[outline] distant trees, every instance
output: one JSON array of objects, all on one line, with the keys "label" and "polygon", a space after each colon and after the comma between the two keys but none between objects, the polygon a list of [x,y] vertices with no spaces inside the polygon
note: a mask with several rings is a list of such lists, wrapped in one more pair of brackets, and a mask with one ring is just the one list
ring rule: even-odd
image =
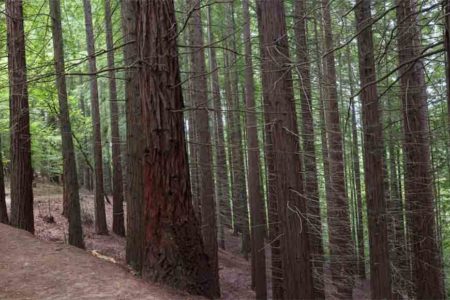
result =
[{"label": "distant trees", "polygon": [[[355,286],[367,278],[371,283],[371,298],[445,298],[444,264],[447,229],[450,162],[449,137],[450,45],[448,1],[424,5],[426,1],[312,1],[250,0],[219,2],[188,0],[101,0],[65,1],[62,9],[60,0],[38,0],[25,3],[21,0],[5,0],[5,10],[8,56],[8,77],[0,75],[0,114],[9,120],[0,119],[0,132],[4,145],[0,145],[0,221],[33,232],[33,176],[63,179],[63,214],[68,217],[68,243],[83,248],[82,223],[89,212],[80,212],[80,189],[94,190],[94,202],[83,204],[83,211],[94,203],[96,234],[108,234],[105,199],[112,193],[112,233],[126,237],[126,261],[140,276],[211,298],[221,296],[219,259],[227,250],[251,260],[252,283],[257,299],[295,299],[352,298]],[[35,24],[51,16],[51,29]],[[8,218],[6,200],[10,188],[11,212]],[[53,51],[44,43],[52,32]],[[105,30],[96,30],[102,23]]]}]

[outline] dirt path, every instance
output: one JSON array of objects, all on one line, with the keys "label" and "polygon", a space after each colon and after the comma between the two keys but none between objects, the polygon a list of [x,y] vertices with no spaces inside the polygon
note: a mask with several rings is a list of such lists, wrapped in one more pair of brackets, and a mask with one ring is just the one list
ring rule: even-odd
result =
[{"label": "dirt path", "polygon": [[199,299],[158,285],[146,283],[130,274],[127,270],[119,265],[97,258],[87,252],[67,245],[39,240],[27,232],[18,230],[0,223],[0,299],[148,299]]}]

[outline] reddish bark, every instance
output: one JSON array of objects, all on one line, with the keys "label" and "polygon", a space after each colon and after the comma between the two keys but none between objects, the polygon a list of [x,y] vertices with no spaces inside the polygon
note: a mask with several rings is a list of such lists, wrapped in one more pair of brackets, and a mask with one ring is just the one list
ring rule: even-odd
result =
[{"label": "reddish bark", "polygon": [[126,118],[127,122],[127,137],[126,141],[127,147],[127,183],[126,190],[127,212],[127,229],[126,260],[128,264],[138,271],[141,272],[144,246],[143,199],[143,180],[142,176],[143,172],[142,166],[143,148],[143,137],[141,133],[141,119],[142,113],[141,100],[139,96],[139,76],[137,69],[138,49],[136,43],[137,35],[136,20],[138,11],[136,1],[121,1],[122,30],[124,37],[124,61],[127,67],[125,75]]},{"label": "reddish bark", "polygon": [[304,0],[297,0],[295,3],[295,24],[294,28],[297,44],[297,53],[300,90],[301,98],[302,124],[303,151],[304,153],[303,157],[305,172],[304,192],[307,198],[308,217],[311,225],[310,232],[311,250],[314,269],[314,296],[317,300],[325,298],[323,279],[323,256],[324,252],[322,242],[322,225],[320,208],[319,189],[317,178],[317,173],[315,147],[315,137],[312,105],[312,100],[310,70],[310,64],[308,54],[306,23],[306,6]]},{"label": "reddish bark", "polygon": [[361,0],[355,9],[357,23],[356,28],[359,33],[358,38],[359,68],[361,87],[362,118],[364,137],[364,167],[369,236],[370,256],[370,271],[371,297],[375,299],[392,299],[391,278],[387,227],[384,170],[384,143],[381,112],[376,84],[369,84],[376,81],[376,75],[372,29],[371,25],[372,20],[370,0]]},{"label": "reddish bark", "polygon": [[31,141],[26,69],[24,28],[23,19],[23,4],[22,0],[6,0],[7,42],[8,50],[9,92],[10,96],[9,100],[10,104],[11,162],[11,209],[10,224],[16,227],[34,233],[33,194],[32,185],[33,175],[31,157]]},{"label": "reddish bark", "polygon": [[144,188],[145,251],[142,271],[144,278],[160,281],[172,286],[209,297],[218,296],[214,280],[215,276],[209,264],[207,255],[204,250],[199,226],[192,206],[183,116],[182,114],[183,104],[176,39],[177,29],[175,18],[175,10],[173,1],[155,1],[139,0],[137,4],[137,44],[139,61],[139,89],[142,105],[142,127],[145,139],[143,174]]},{"label": "reddish bark", "polygon": [[311,256],[309,244],[308,227],[306,219],[306,203],[303,193],[303,180],[301,172],[301,159],[299,153],[298,127],[296,118],[292,80],[290,69],[289,51],[284,8],[281,0],[264,1],[258,0],[257,5],[258,20],[260,31],[260,40],[262,63],[264,103],[267,138],[266,152],[271,162],[269,163],[270,183],[272,191],[270,196],[276,198],[281,232],[279,236],[281,249],[281,255],[283,274],[283,298],[290,299],[309,299],[313,297],[313,285]]},{"label": "reddish bark", "polygon": [[325,64],[324,75],[326,102],[325,116],[328,140],[328,159],[331,192],[327,200],[328,223],[329,229],[329,240],[331,260],[331,270],[333,278],[333,282],[337,289],[338,297],[351,298],[352,294],[355,256],[351,230],[348,204],[346,193],[342,135],[340,125],[339,110],[336,81],[337,80],[334,53],[333,48],[334,48],[329,0],[322,0],[322,4],[324,27]]},{"label": "reddish bark", "polygon": [[441,299],[445,298],[442,263],[441,256],[437,242],[436,223],[434,208],[434,198],[431,171],[429,131],[427,119],[427,96],[424,65],[421,59],[414,59],[421,54],[420,32],[418,22],[420,15],[417,11],[416,1],[404,0],[397,0],[398,49],[400,69],[400,84],[403,109],[403,120],[405,164],[405,194],[407,206],[409,213],[407,220],[412,247],[413,261],[413,276],[415,287],[415,296],[419,299]]},{"label": "reddish bark", "polygon": [[264,200],[262,194],[262,190],[260,172],[259,148],[255,104],[255,92],[253,68],[250,24],[249,5],[248,0],[243,0],[244,30],[245,62],[246,66],[245,71],[245,85],[246,111],[246,123],[248,143],[248,189],[250,205],[251,221],[252,279],[254,279],[256,296],[256,299],[267,299],[267,294],[265,246],[264,244],[265,226],[265,216]]}]

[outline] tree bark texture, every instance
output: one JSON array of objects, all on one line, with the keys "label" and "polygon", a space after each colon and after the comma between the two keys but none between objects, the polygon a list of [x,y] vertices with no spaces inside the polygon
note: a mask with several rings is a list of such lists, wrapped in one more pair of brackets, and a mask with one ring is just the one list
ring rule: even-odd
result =
[{"label": "tree bark texture", "polygon": [[271,196],[276,198],[280,225],[280,233],[281,255],[283,271],[283,297],[287,299],[309,299],[313,297],[313,287],[311,253],[310,253],[308,224],[306,218],[306,202],[303,192],[303,183],[299,143],[291,72],[289,68],[290,60],[283,1],[278,0],[266,1],[256,1],[260,31],[260,39],[262,62],[262,76],[266,125],[268,140],[271,144],[266,145],[268,154],[274,162],[269,165],[271,176],[273,192]]},{"label": "tree bark texture", "polygon": [[7,0],[5,5],[6,11],[7,37],[8,56],[9,90],[10,117],[11,153],[11,209],[10,222],[12,226],[34,233],[33,194],[32,186],[33,176],[31,157],[31,143],[29,109],[26,69],[24,27],[23,18],[23,0]]},{"label": "tree bark texture", "polygon": [[94,172],[95,216],[95,229],[97,234],[107,234],[108,230],[106,220],[104,197],[103,169],[102,162],[102,150],[101,127],[97,76],[96,75],[97,71],[95,51],[93,26],[92,21],[91,0],[83,0],[85,21],[86,37],[90,78],[90,85],[91,111],[93,131],[93,144],[94,168]]},{"label": "tree bark texture", "polygon": [[366,201],[368,220],[370,255],[370,270],[371,298],[376,299],[388,299],[392,298],[389,252],[385,191],[384,168],[384,143],[381,110],[376,84],[370,84],[376,80],[376,75],[372,28],[371,24],[372,20],[371,13],[371,0],[362,0],[357,5],[355,9],[358,36],[359,70],[362,89],[360,98],[362,107],[362,118],[364,138],[364,161],[366,196]]},{"label": "tree bark texture", "polygon": [[412,246],[413,262],[413,277],[415,285],[415,296],[419,299],[445,299],[443,272],[437,239],[433,189],[431,171],[428,122],[427,121],[427,96],[424,65],[421,59],[414,59],[421,54],[421,44],[418,23],[419,16],[416,1],[404,0],[397,0],[397,15],[399,64],[403,66],[400,70],[400,85],[403,110],[403,120],[405,164],[405,196],[409,215],[407,219]]},{"label": "tree bark texture", "polygon": [[192,293],[210,297],[217,297],[216,275],[209,263],[208,256],[204,250],[199,225],[192,206],[183,116],[183,102],[176,40],[177,28],[175,18],[175,9],[173,1],[139,0],[137,4],[137,43],[139,63],[139,89],[142,105],[142,127],[145,137],[143,173],[144,186],[145,253],[143,263],[143,274],[144,278],[160,281],[175,287],[187,290]]},{"label": "tree bark texture", "polygon": [[111,137],[112,150],[113,180],[113,232],[121,236],[125,235],[123,202],[123,181],[121,157],[121,143],[119,131],[119,113],[117,95],[117,90],[115,68],[115,62],[112,25],[111,2],[110,0],[105,0],[105,19],[107,55],[108,67],[110,71],[108,72],[109,82],[110,119]]},{"label": "tree bark texture", "polygon": [[59,113],[59,119],[61,132],[62,142],[63,170],[63,177],[64,191],[67,198],[67,213],[69,225],[69,244],[80,248],[84,248],[83,235],[81,220],[79,188],[75,155],[69,110],[65,73],[64,51],[61,18],[61,11],[60,0],[50,0],[49,4],[52,23],[53,42],[57,93],[58,91]]}]

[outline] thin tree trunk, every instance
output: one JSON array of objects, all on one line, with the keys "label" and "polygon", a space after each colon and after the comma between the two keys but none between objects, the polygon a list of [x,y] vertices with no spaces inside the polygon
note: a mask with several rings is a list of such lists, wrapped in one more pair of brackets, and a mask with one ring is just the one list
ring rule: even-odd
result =
[{"label": "thin tree trunk", "polygon": [[34,233],[33,194],[32,186],[33,174],[31,158],[31,143],[29,109],[26,72],[25,44],[22,0],[7,0],[5,5],[6,11],[7,36],[8,58],[9,84],[10,119],[11,149],[11,207],[10,224],[16,227]]},{"label": "thin tree trunk", "polygon": [[448,1],[443,1],[444,8],[445,22],[444,40],[444,44],[446,51],[446,65],[445,72],[446,76],[447,94],[447,130],[450,138],[450,1],[446,0]]},{"label": "thin tree trunk", "polygon": [[113,42],[113,35],[111,17],[111,4],[110,0],[105,0],[105,17],[106,37],[108,68],[110,69],[109,74],[110,117],[112,152],[113,176],[113,232],[121,236],[125,236],[123,201],[123,181],[121,157],[119,126],[119,114],[117,98],[117,92],[114,57]]},{"label": "thin tree trunk", "polygon": [[[421,53],[420,31],[418,27],[418,19],[420,15],[417,12],[416,2],[407,0],[397,0],[397,15],[399,64],[404,65],[400,70],[401,77],[400,84],[403,107],[403,119],[405,163],[405,187],[406,201],[410,215],[407,220],[411,237],[413,256],[413,270],[416,298],[421,299],[441,299],[445,298],[443,275],[439,249],[436,237],[436,226],[434,208],[434,200],[431,170],[429,139],[427,119],[427,96],[424,66],[422,60],[416,59]],[[408,62],[414,59],[412,63]]]},{"label": "thin tree trunk", "polygon": [[208,262],[208,258],[203,248],[199,225],[196,219],[192,206],[183,116],[182,112],[183,104],[176,39],[177,29],[175,18],[175,10],[173,1],[155,1],[139,0],[137,4],[137,46],[139,58],[142,62],[139,69],[139,89],[142,102],[142,128],[145,137],[143,175],[145,186],[144,190],[145,214],[145,255],[143,269],[144,278],[160,281],[175,287],[187,290],[192,293],[210,297],[218,296],[214,273]]},{"label": "thin tree trunk", "polygon": [[290,69],[289,51],[283,2],[279,0],[266,1],[258,0],[257,5],[262,62],[263,86],[266,126],[267,133],[271,144],[267,146],[267,152],[273,161],[269,166],[269,172],[274,176],[272,186],[274,192],[271,196],[276,197],[278,206],[278,214],[281,228],[280,237],[284,292],[283,297],[287,299],[308,299],[313,298],[313,285],[311,256],[309,244],[309,237],[308,224],[306,220],[306,205],[303,190],[303,184],[297,122],[296,118],[292,80]]},{"label": "thin tree trunk", "polygon": [[231,90],[228,95],[229,121],[231,148],[233,183],[232,187],[233,209],[235,216],[235,233],[242,233],[241,240],[241,251],[246,259],[250,251],[250,244],[249,225],[246,184],[245,171],[245,159],[243,151],[243,140],[241,128],[239,85],[239,79],[237,67],[236,42],[236,37],[235,35],[236,29],[234,13],[234,3],[233,1],[227,5],[228,22],[227,26],[229,38],[231,41],[228,46],[235,51],[227,51],[228,62],[227,66],[228,70],[229,82]]},{"label": "thin tree trunk", "polygon": [[[230,226],[232,224],[227,224],[229,220],[231,220],[231,209],[229,200],[228,179],[228,169],[226,156],[223,117],[220,90],[219,74],[217,60],[216,50],[214,47],[210,47],[209,52],[209,57],[211,77],[211,83],[215,116],[214,122],[215,126],[216,146],[215,156],[216,162],[216,178],[217,184],[216,193],[217,197],[216,202],[218,206],[219,234],[219,246],[223,249],[225,249],[225,237],[224,228],[226,225]],[[210,45],[214,43],[214,37],[211,10],[211,6],[208,6],[208,42]]]},{"label": "thin tree trunk", "polygon": [[324,37],[326,68],[324,74],[324,78],[327,98],[326,105],[326,121],[329,146],[329,168],[331,197],[328,201],[328,215],[329,237],[331,260],[331,270],[333,277],[333,282],[337,289],[338,297],[347,298],[352,298],[353,277],[355,273],[354,268],[355,257],[353,241],[352,240],[348,204],[346,194],[342,135],[340,125],[340,120],[337,95],[335,62],[333,48],[333,38],[329,0],[322,0],[323,17],[324,25]]},{"label": "thin tree trunk", "polygon": [[192,100],[195,107],[195,117],[198,143],[200,186],[201,219],[203,240],[206,254],[208,255],[212,273],[214,295],[218,297],[220,293],[218,267],[218,250],[217,237],[216,214],[214,195],[214,187],[212,167],[213,163],[212,156],[210,128],[209,126],[207,84],[205,60],[205,55],[203,45],[203,37],[200,5],[197,0],[189,0],[188,3],[193,11],[190,21],[189,41],[192,48],[191,53],[191,58],[192,94]]},{"label": "thin tree trunk", "polygon": [[0,223],[9,224],[9,221],[7,211],[6,201],[5,184],[4,170],[3,161],[2,150],[1,135],[0,138]]},{"label": "thin tree trunk", "polygon": [[[365,245],[364,241],[363,218],[363,206],[362,201],[361,182],[360,159],[358,136],[356,117],[355,99],[351,99],[351,111],[352,133],[353,150],[352,165],[354,172],[354,179],[356,202],[355,212],[356,212],[356,224],[357,248],[357,260],[358,274],[361,279],[366,279],[365,262]],[[353,86],[353,75],[351,69],[350,53],[348,50],[348,62],[349,72],[350,86]],[[351,91],[352,96],[354,91]]]},{"label": "thin tree trunk", "polygon": [[107,234],[108,230],[106,220],[104,197],[103,172],[102,159],[101,125],[99,107],[98,84],[96,74],[97,70],[96,61],[94,41],[94,35],[92,21],[91,0],[83,0],[86,32],[86,39],[89,65],[90,81],[91,105],[91,110],[93,130],[93,147],[95,182],[94,186],[95,200],[95,229],[97,234]]},{"label": "thin tree trunk", "polygon": [[297,44],[297,54],[300,91],[301,95],[302,125],[302,129],[304,160],[305,175],[304,190],[307,200],[308,217],[310,220],[310,234],[312,258],[314,269],[314,299],[321,299],[325,298],[323,279],[324,274],[323,269],[323,260],[322,227],[320,207],[319,189],[317,178],[317,171],[315,149],[315,139],[313,115],[311,86],[310,67],[308,52],[306,23],[307,19],[306,5],[304,0],[297,0],[295,3],[295,23],[294,28]]},{"label": "thin tree trunk", "polygon": [[67,197],[67,201],[69,228],[69,244],[80,248],[84,248],[82,225],[81,224],[80,206],[79,189],[75,156],[70,118],[65,75],[64,51],[61,19],[60,0],[50,0],[49,4],[50,8],[50,13],[52,21],[52,28],[54,52],[56,83],[58,93],[59,109],[59,120],[61,129],[62,145],[64,187]]},{"label": "thin tree trunk", "polygon": [[127,225],[126,260],[129,265],[139,272],[142,268],[144,245],[144,225],[143,212],[144,208],[143,203],[144,192],[143,179],[143,145],[144,139],[142,133],[142,125],[141,121],[142,113],[141,99],[139,95],[139,73],[137,72],[138,50],[136,42],[137,36],[136,20],[138,12],[137,1],[121,1],[121,8],[122,30],[124,38],[124,61],[127,68],[125,74],[125,91],[126,103],[127,137],[126,141],[127,147],[127,182],[126,191],[127,215]]},{"label": "thin tree trunk", "polygon": [[371,297],[375,299],[392,299],[391,280],[387,226],[384,172],[384,143],[381,112],[376,84],[369,84],[376,81],[376,75],[373,40],[371,23],[372,21],[370,0],[363,0],[358,3],[355,11],[357,23],[356,28],[358,34],[358,44],[360,79],[362,90],[361,94],[362,116],[364,135],[364,158],[366,197],[369,233]]},{"label": "thin tree trunk", "polygon": [[267,291],[264,237],[265,235],[264,200],[262,195],[260,171],[259,148],[257,129],[257,124],[255,104],[255,92],[253,68],[252,53],[249,7],[248,0],[243,0],[244,34],[243,34],[245,50],[245,89],[247,116],[246,121],[248,144],[248,190],[250,203],[251,219],[251,243],[253,276],[255,285],[256,299],[267,299]]}]

